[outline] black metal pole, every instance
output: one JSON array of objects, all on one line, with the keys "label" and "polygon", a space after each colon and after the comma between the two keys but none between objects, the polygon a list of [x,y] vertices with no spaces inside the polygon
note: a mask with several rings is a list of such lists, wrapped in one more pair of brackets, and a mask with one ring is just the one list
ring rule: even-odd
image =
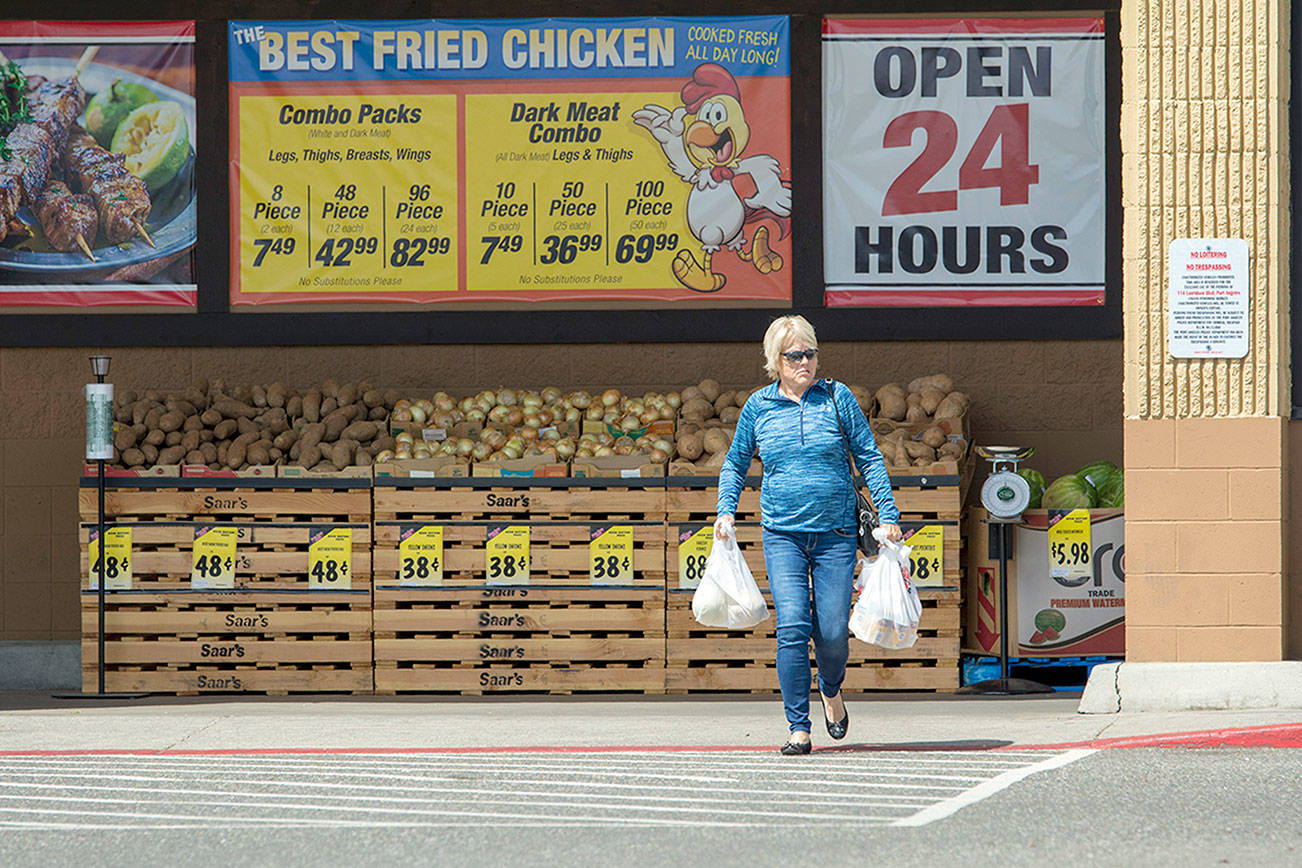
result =
[{"label": "black metal pole", "polygon": [[[105,460],[101,457],[97,462],[97,484],[98,494],[97,531],[99,536],[98,583],[97,603],[98,613],[98,693],[105,694],[105,564],[106,560],[105,511],[105,484],[104,480]],[[103,375],[96,375],[97,383],[103,383],[104,379]]]},{"label": "black metal pole", "polygon": [[1008,582],[1008,523],[999,523],[999,532],[1000,588],[999,592],[1000,606],[1000,679],[1001,689],[1006,691],[1009,673],[1008,652],[1009,611]]}]

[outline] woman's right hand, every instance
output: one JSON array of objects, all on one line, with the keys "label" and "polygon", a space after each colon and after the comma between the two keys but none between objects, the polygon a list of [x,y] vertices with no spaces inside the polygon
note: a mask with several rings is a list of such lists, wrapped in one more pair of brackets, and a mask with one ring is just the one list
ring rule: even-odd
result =
[{"label": "woman's right hand", "polygon": [[713,533],[715,539],[725,540],[730,538],[733,534],[734,520],[734,516],[725,514],[717,517],[714,524]]}]

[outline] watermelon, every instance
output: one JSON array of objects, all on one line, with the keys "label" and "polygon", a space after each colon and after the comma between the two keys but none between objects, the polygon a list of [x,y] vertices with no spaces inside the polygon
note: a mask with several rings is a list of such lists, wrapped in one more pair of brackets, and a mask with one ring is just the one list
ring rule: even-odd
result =
[{"label": "watermelon", "polygon": [[1097,495],[1093,485],[1086,479],[1075,474],[1069,474],[1056,479],[1045,489],[1041,501],[1041,507],[1045,509],[1059,509],[1094,508],[1097,503]]},{"label": "watermelon", "polygon": [[1098,505],[1101,508],[1117,509],[1124,508],[1124,472],[1118,468],[1116,473],[1109,476],[1097,487]]},{"label": "watermelon", "polygon": [[1028,484],[1030,491],[1030,497],[1028,508],[1033,509],[1041,508],[1041,498],[1046,486],[1046,480],[1042,474],[1032,468],[1022,468],[1016,471]]},{"label": "watermelon", "polygon": [[1118,466],[1108,461],[1096,461],[1087,464],[1076,471],[1076,475],[1089,480],[1097,489],[1101,487],[1106,479],[1110,476],[1122,472]]}]

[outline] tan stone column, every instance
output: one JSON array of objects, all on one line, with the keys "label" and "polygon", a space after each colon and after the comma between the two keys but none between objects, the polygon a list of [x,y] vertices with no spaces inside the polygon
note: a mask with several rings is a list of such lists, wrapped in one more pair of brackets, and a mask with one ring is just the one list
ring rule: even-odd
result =
[{"label": "tan stone column", "polygon": [[[1122,126],[1124,232],[1125,425],[1128,661],[1234,661],[1283,659],[1285,644],[1287,417],[1289,413],[1289,166],[1288,162],[1289,2],[1281,0],[1124,0],[1122,7]],[[1166,351],[1167,255],[1171,240],[1184,237],[1246,238],[1250,255],[1250,351],[1242,360],[1173,360]]]}]

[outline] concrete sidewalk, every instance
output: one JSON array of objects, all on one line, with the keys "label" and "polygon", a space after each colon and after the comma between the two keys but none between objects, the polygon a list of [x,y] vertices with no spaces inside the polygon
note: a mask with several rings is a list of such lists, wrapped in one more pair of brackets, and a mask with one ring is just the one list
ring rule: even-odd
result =
[{"label": "concrete sidewalk", "polygon": [[[773,747],[784,742],[787,732],[779,697],[525,697],[259,697],[148,697],[132,701],[56,700],[48,692],[0,691],[0,751],[79,750],[153,750],[208,751],[269,749],[494,748],[523,747]],[[849,745],[892,746],[961,746],[1039,745],[1302,723],[1302,710],[1149,712],[1090,715],[1077,713],[1078,694],[1000,698],[919,696],[849,699],[850,733],[845,742],[833,743],[817,718],[820,710],[815,701],[814,746]]]}]

